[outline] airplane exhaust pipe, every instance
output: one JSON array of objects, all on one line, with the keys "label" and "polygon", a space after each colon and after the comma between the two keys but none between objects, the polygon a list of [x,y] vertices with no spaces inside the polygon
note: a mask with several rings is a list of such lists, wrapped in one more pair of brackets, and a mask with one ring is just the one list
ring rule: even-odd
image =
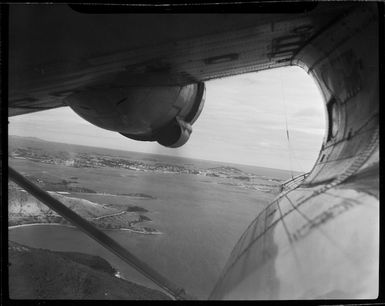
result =
[{"label": "airplane exhaust pipe", "polygon": [[159,134],[157,138],[157,142],[162,145],[168,147],[172,148],[176,148],[181,146],[185,144],[188,140],[192,132],[192,128],[190,124],[178,118],[172,123],[172,124]]},{"label": "airplane exhaust pipe", "polygon": [[174,148],[184,145],[188,140],[192,132],[192,125],[197,119],[201,113],[204,105],[205,87],[203,82],[184,85],[146,86],[136,85],[116,88],[87,90],[73,94],[66,99],[66,103],[80,116],[91,123],[102,128],[118,132],[128,138],[141,141],[156,141],[163,146]]}]

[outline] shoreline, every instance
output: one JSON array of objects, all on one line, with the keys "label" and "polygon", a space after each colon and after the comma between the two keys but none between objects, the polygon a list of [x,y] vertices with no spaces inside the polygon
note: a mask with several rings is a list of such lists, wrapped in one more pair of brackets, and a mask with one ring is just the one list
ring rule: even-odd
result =
[{"label": "shoreline", "polygon": [[[46,225],[61,226],[71,228],[78,229],[76,226],[63,224],[57,223],[32,223],[28,224],[22,224],[18,225],[8,226],[8,230],[18,228],[32,226]],[[126,228],[120,228],[118,229],[100,229],[103,231],[128,231],[139,234],[148,235],[159,235],[163,233],[161,232],[144,232],[138,231],[134,229]]]},{"label": "shoreline", "polygon": [[27,224],[24,224],[8,226],[8,229],[12,229],[16,228],[32,226],[41,225],[49,225],[60,226],[72,228],[77,228],[77,227],[70,225],[63,224],[57,223],[31,223]]},{"label": "shoreline", "polygon": [[[135,233],[147,235],[159,235],[163,233],[159,231],[155,232],[144,232],[133,229],[125,228],[120,228],[122,229],[118,229],[124,231],[129,231]],[[115,229],[111,229],[109,230],[113,230]]]}]

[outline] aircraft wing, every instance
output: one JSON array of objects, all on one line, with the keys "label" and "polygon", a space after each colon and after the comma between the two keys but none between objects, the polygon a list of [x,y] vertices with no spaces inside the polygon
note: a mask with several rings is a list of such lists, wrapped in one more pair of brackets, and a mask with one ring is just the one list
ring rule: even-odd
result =
[{"label": "aircraft wing", "polygon": [[274,14],[274,7],[262,10],[262,14],[88,14],[74,9],[68,5],[11,5],[9,19],[9,115],[12,116],[59,107],[66,105],[65,98],[72,94],[91,89],[107,88],[131,84],[151,86],[183,84],[189,84],[232,75],[290,65],[294,57],[305,45],[349,10],[352,4],[342,3],[321,3],[301,6],[289,14],[282,13]]}]

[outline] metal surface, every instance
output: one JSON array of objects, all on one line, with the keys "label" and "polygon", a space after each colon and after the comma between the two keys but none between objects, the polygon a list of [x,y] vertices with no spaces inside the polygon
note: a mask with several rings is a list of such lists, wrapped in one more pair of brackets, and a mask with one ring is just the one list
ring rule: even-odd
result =
[{"label": "metal surface", "polygon": [[[10,5],[10,33],[9,37],[10,51],[9,77],[10,115],[20,114],[25,106],[24,112],[38,111],[43,107],[57,107],[63,104],[63,99],[72,93],[84,90],[96,84],[110,85],[131,76],[130,81],[134,80],[144,86],[165,84],[172,85],[181,85],[242,73],[286,66],[290,64],[290,59],[309,39],[350,8],[353,4],[339,3],[324,4],[320,2],[314,10],[305,13],[291,14],[182,14],[82,14],[65,5]],[[155,74],[163,74],[162,78],[151,77]],[[359,2],[355,6],[362,7]]]},{"label": "metal surface", "polygon": [[[191,123],[195,121],[201,112],[204,102],[204,95],[205,87],[204,83],[190,84],[182,86],[135,86],[131,83],[127,83],[124,87],[118,87],[116,83],[114,88],[100,88],[90,89],[72,94],[65,99],[65,103],[69,106],[80,116],[91,123],[99,127],[120,133],[127,137],[138,140],[157,141],[162,144],[165,144],[160,140],[165,133],[171,133],[168,128],[174,124],[178,124],[182,133],[181,139],[171,141],[169,147],[176,147],[184,144],[189,138],[192,131]],[[190,127],[188,129],[184,128],[186,124]],[[179,124],[179,122],[185,122],[185,124]]]},{"label": "metal surface", "polygon": [[210,299],[290,299],[372,299],[378,297],[378,272],[379,208],[377,199],[365,193],[350,189],[341,189],[336,187],[305,201],[298,200],[314,189],[299,189],[283,197],[279,198],[254,220],[249,228],[241,238],[225,268],[225,272],[212,293]]},{"label": "metal surface", "polygon": [[379,110],[378,32],[379,22],[376,5],[368,5],[363,9],[350,11],[342,18],[310,40],[296,55],[292,63],[302,67],[313,75],[324,95],[329,123],[321,151],[314,167],[302,182],[290,181],[283,186],[284,191],[253,221],[241,237],[231,254],[221,277],[212,292],[210,299],[375,299],[378,295],[379,277],[378,273],[379,265]]}]

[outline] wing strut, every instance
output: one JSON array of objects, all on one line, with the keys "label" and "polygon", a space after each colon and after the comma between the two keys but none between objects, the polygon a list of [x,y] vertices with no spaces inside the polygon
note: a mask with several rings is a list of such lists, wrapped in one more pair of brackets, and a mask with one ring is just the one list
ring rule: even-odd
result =
[{"label": "wing strut", "polygon": [[186,294],[185,290],[178,287],[145,263],[143,262],[110,237],[87,221],[79,215],[74,212],[59,201],[37,186],[29,181],[16,171],[8,166],[9,178],[32,195],[50,208],[75,225],[89,236],[98,242],[103,246],[118,256],[141,273],[151,280],[177,300],[194,299],[194,298]]}]

